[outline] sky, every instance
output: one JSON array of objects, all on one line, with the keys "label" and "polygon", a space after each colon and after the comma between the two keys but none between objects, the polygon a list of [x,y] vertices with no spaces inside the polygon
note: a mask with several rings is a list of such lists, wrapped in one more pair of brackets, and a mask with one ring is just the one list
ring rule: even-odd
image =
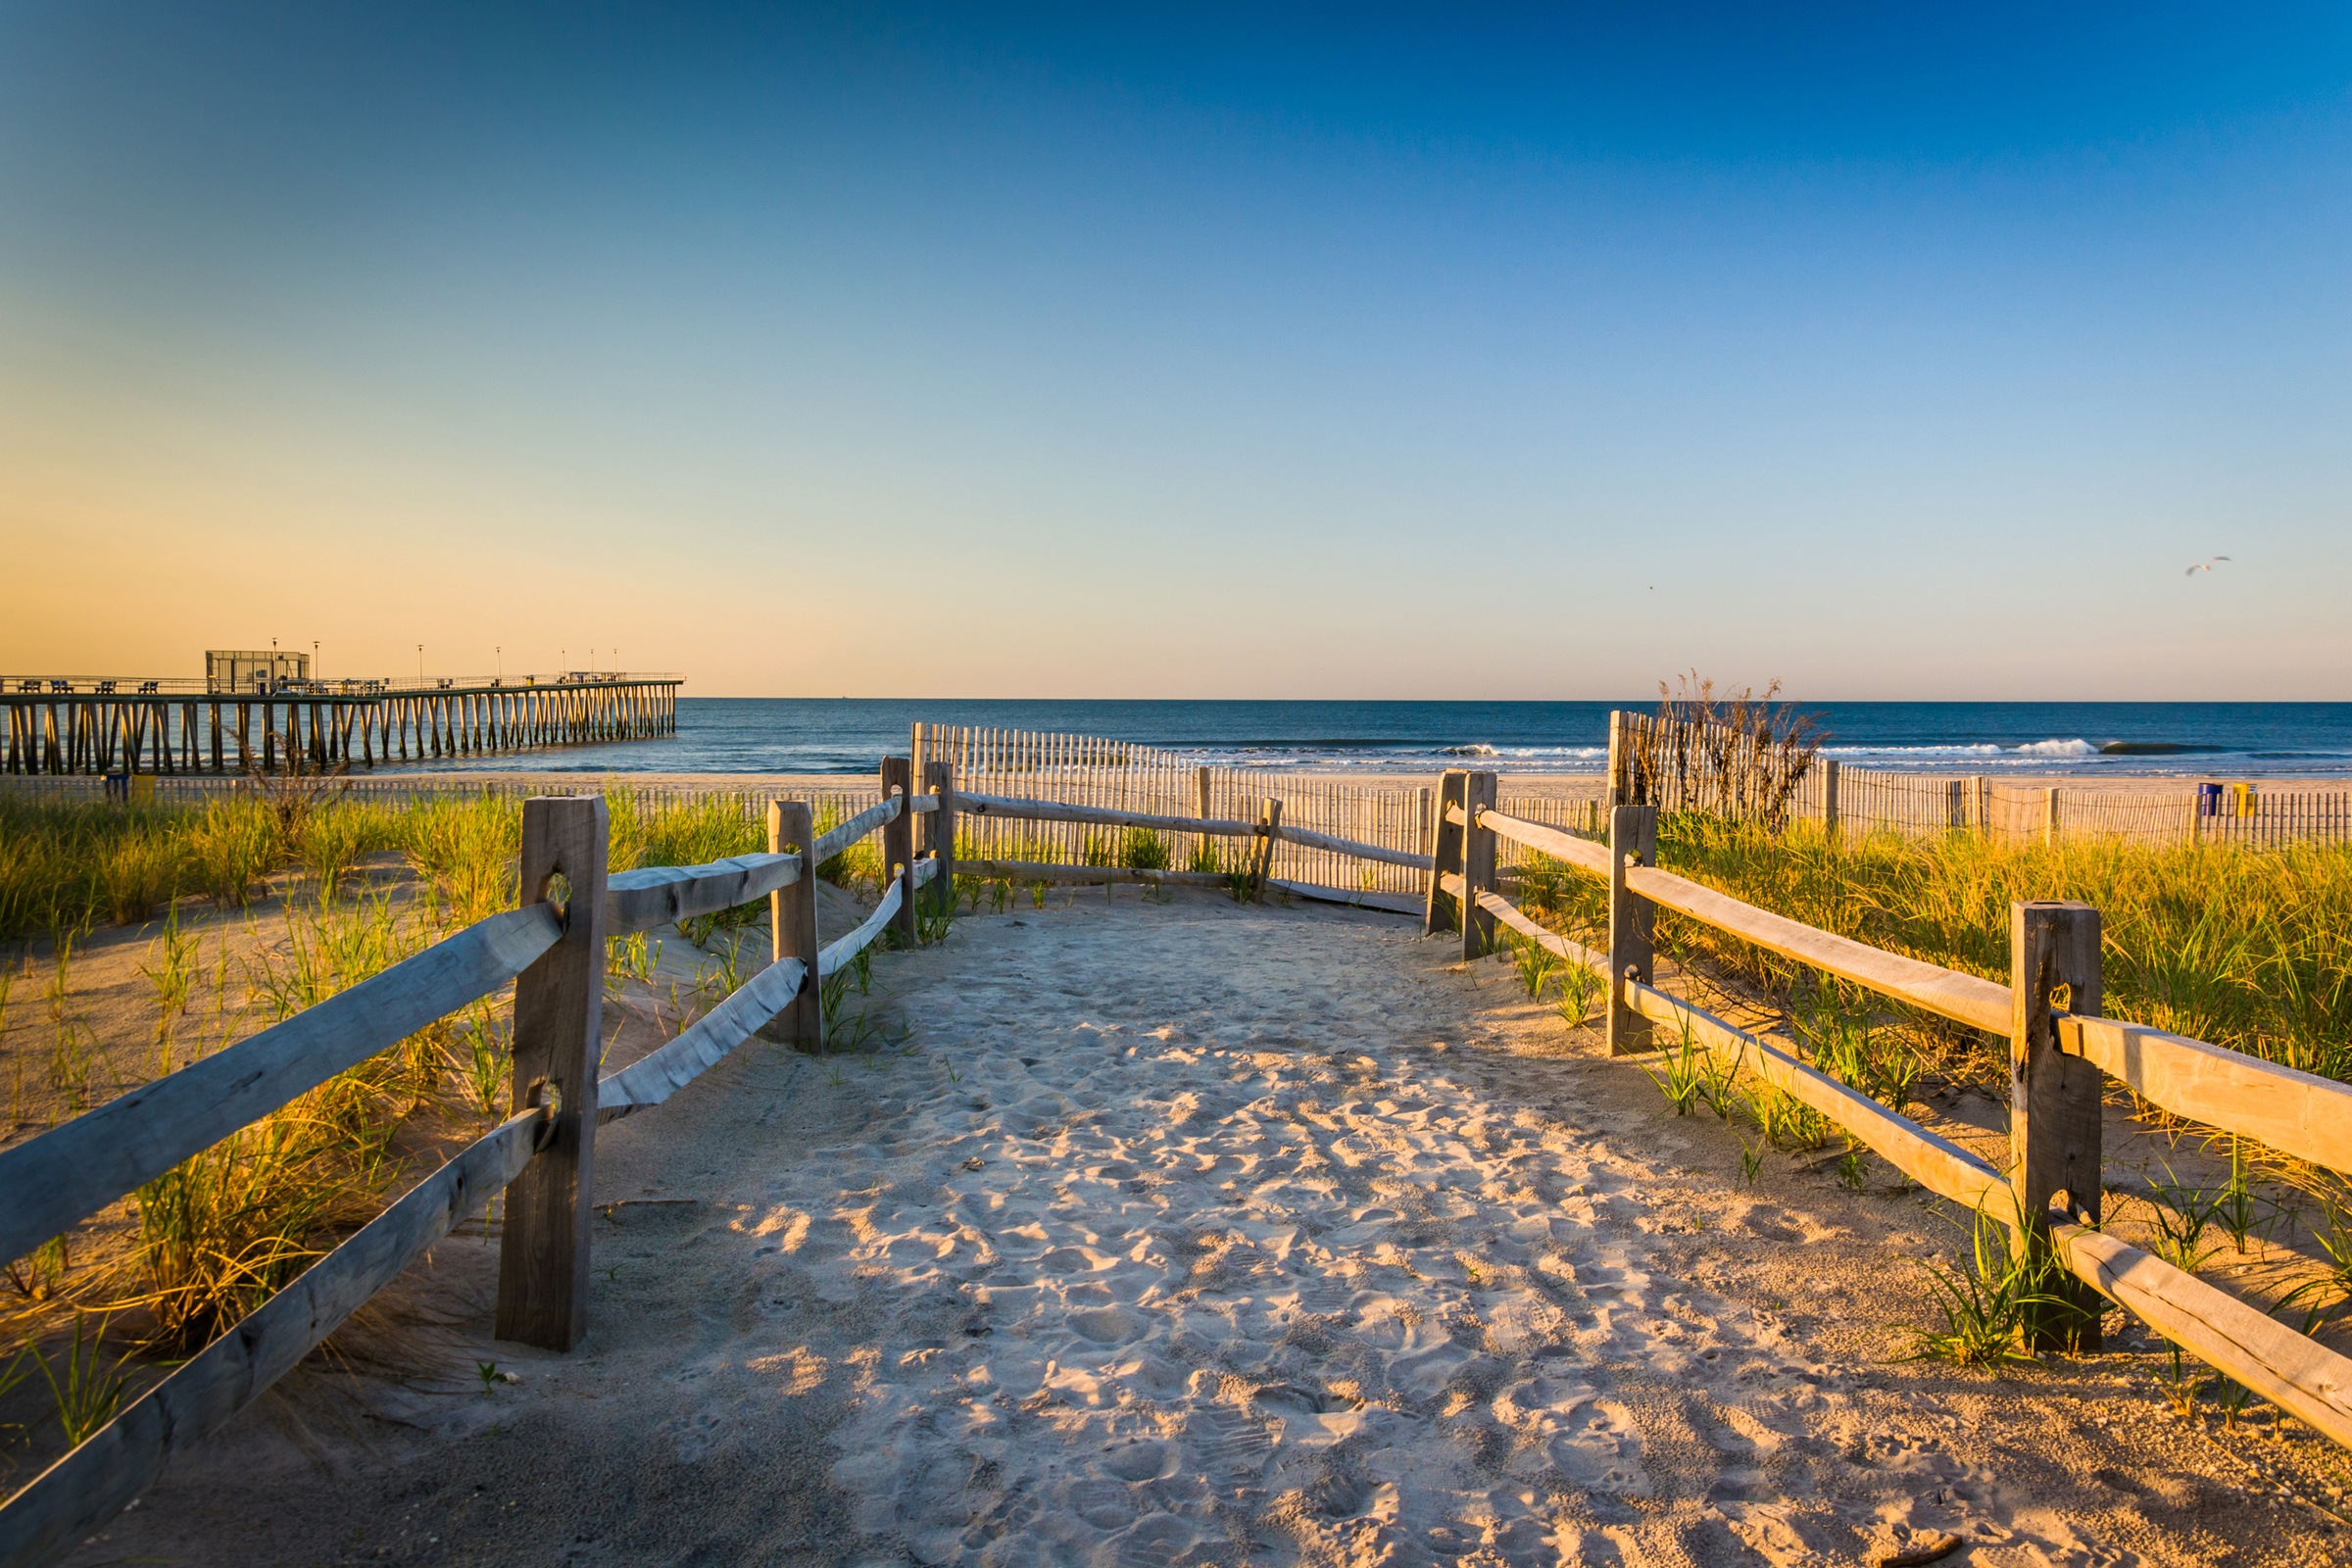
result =
[{"label": "sky", "polygon": [[690,696],[1626,698],[1685,668],[1807,699],[2352,700],[2352,15],[2340,7],[1004,8],[173,6],[8,0],[0,30],[0,673],[199,674],[205,648],[317,645],[324,675],[603,666],[684,671]]}]

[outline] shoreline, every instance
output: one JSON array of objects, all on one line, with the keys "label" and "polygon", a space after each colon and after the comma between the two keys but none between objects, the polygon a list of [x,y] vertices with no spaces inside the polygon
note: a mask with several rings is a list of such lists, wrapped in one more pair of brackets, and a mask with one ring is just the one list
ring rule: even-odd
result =
[{"label": "shoreline", "polygon": [[[315,780],[329,789],[348,781],[363,788],[403,786],[419,791],[536,786],[560,793],[576,793],[589,784],[657,790],[773,791],[780,800],[874,789],[875,772],[649,771],[514,767],[496,768],[358,770]],[[2132,797],[2187,800],[2199,783],[2242,784],[2264,794],[2322,791],[2352,792],[2352,774],[2115,774],[2100,772],[1974,773],[1960,770],[1902,772],[1873,770],[1874,781],[1888,781],[1924,789],[1983,778],[2006,793],[2057,788],[2073,796]],[[1378,792],[1435,786],[1442,771],[1299,767],[1262,770],[1265,780],[1301,779]],[[1498,769],[1500,795],[1559,801],[1597,800],[1605,793],[1603,773],[1519,772]],[[0,775],[0,796],[95,798],[106,782],[99,774]],[[197,774],[147,775],[169,791],[227,788],[239,775]]]}]

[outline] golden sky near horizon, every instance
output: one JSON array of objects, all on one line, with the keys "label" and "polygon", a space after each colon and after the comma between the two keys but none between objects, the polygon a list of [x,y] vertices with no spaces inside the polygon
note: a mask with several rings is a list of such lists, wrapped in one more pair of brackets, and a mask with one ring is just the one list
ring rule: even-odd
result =
[{"label": "golden sky near horizon", "polygon": [[2083,24],[2031,61],[1958,27],[1935,51],[1878,38],[1883,81],[1775,28],[1733,49],[1640,25],[1583,44],[1372,32],[1345,59],[1282,33],[1142,39],[1113,24],[1024,39],[938,17],[903,31],[789,16],[556,30],[480,17],[174,14],[121,26],[102,6],[0,13],[0,673],[198,674],[206,648],[318,645],[322,673],[516,671],[598,662],[685,672],[690,696],[1628,698],[1688,667],[1811,699],[2352,699],[2352,294],[2343,289],[2352,98],[2295,27],[2246,32],[2223,74],[2209,33]]}]

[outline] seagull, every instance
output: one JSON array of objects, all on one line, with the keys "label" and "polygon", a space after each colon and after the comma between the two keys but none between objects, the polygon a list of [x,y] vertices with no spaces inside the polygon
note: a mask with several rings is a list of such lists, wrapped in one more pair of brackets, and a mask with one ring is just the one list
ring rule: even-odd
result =
[{"label": "seagull", "polygon": [[2185,568],[2184,575],[2192,576],[2199,572],[2212,573],[2215,563],[2228,562],[2232,559],[2225,555],[2219,555],[2209,558],[2207,562],[2193,564]]}]

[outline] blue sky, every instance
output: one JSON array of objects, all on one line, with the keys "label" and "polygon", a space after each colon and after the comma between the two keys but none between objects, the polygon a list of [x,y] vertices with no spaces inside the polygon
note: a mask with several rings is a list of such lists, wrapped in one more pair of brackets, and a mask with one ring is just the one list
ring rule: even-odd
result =
[{"label": "blue sky", "polygon": [[2251,18],[2145,7],[1511,12],[1007,11],[413,11],[71,5],[0,11],[0,531],[39,595],[0,623],[0,666],[192,673],[201,647],[318,639],[327,671],[413,668],[554,667],[598,647],[716,695],[1622,697],[1687,666],[1813,698],[2352,698],[2352,12],[2277,7]]}]

